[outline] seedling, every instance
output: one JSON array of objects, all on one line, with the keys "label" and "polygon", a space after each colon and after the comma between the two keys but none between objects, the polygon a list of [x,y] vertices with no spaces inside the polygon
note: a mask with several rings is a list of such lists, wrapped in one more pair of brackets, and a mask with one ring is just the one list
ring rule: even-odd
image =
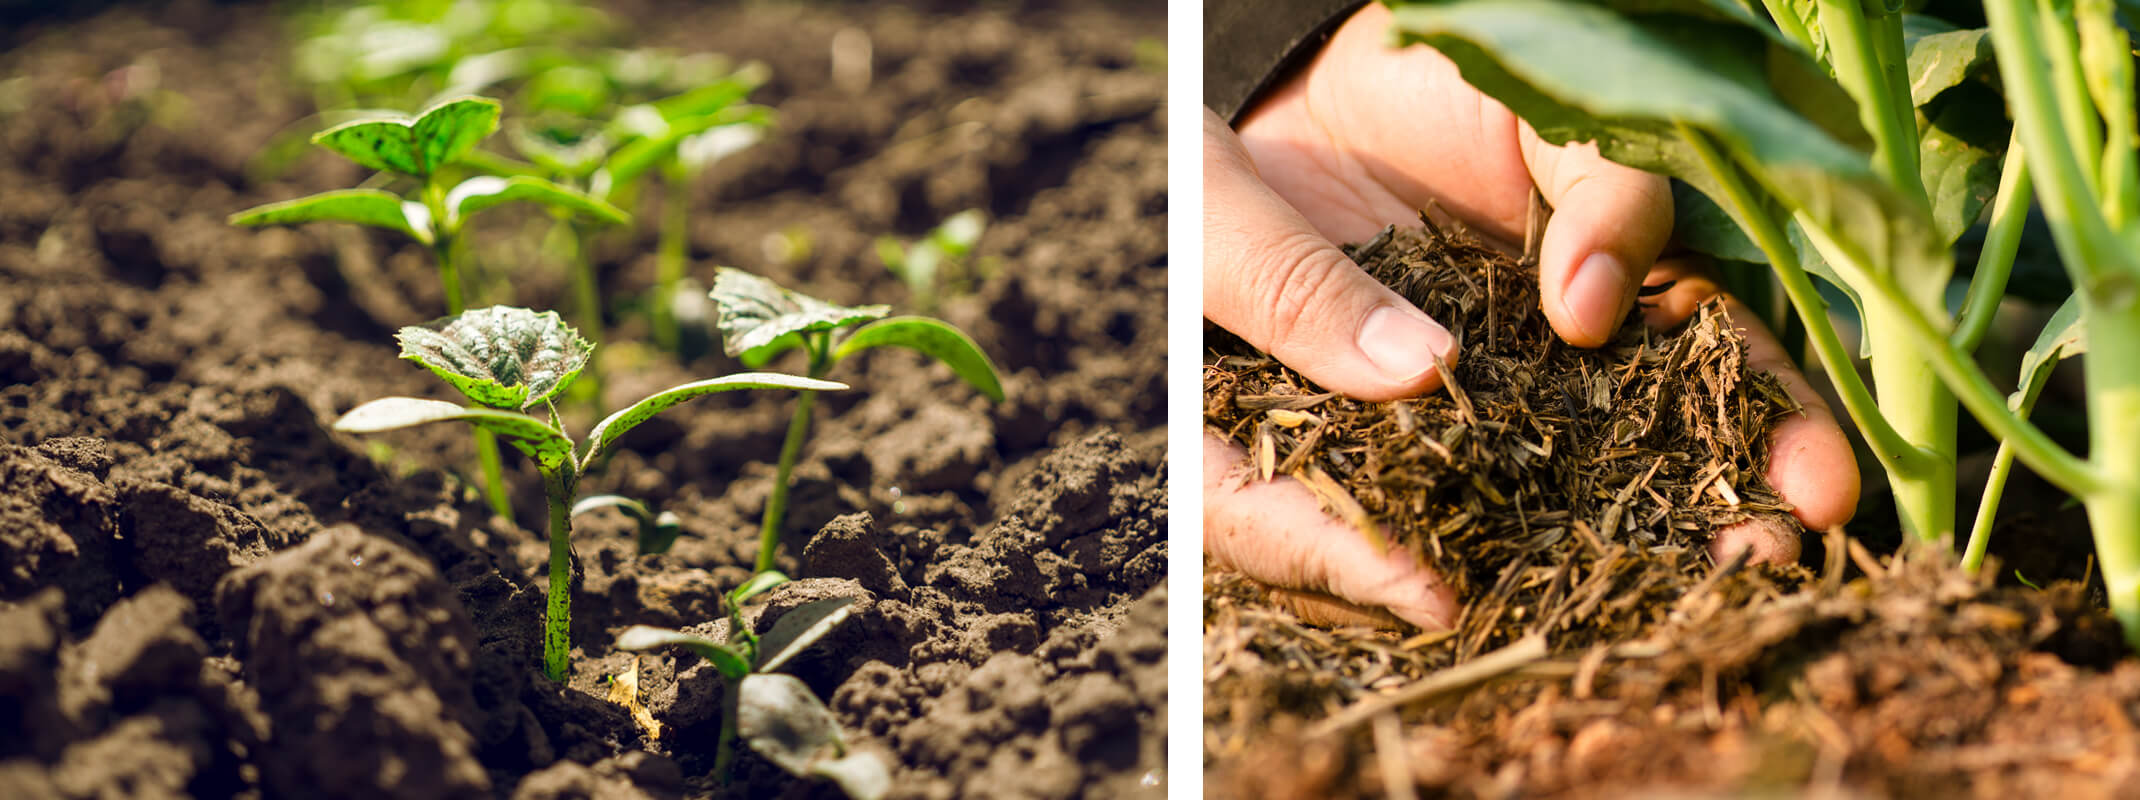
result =
[{"label": "seedling", "polygon": [[[836,382],[767,373],[744,373],[688,383],[659,392],[607,417],[594,427],[583,448],[565,433],[552,403],[584,370],[592,347],[554,313],[495,305],[399,331],[402,358],[422,364],[477,404],[468,406],[407,396],[372,400],[350,411],[334,424],[335,429],[355,433],[376,433],[435,422],[463,421],[501,436],[535,461],[543,477],[550,525],[549,594],[544,633],[544,671],[552,680],[564,681],[570,667],[570,513],[578,480],[624,434],[661,411],[703,395],[740,389],[838,390],[848,388]],[[523,412],[540,407],[548,411],[547,420]]]},{"label": "seedling", "polygon": [[[723,335],[725,352],[755,369],[785,351],[799,347],[808,354],[807,375],[820,378],[844,358],[873,347],[893,345],[910,348],[945,363],[961,378],[997,403],[1005,397],[993,363],[964,332],[941,320],[918,316],[888,317],[889,305],[844,307],[796,293],[750,272],[721,267],[710,295],[718,308],[717,326]],[[816,400],[815,392],[804,391],[789,425],[763,520],[756,571],[766,572],[773,568],[788,492],[790,476],[805,439]],[[835,333],[853,326],[854,331],[836,340]]]},{"label": "seedling", "polygon": [[[367,167],[417,179],[416,201],[373,188],[334,190],[233,213],[228,222],[244,226],[280,225],[324,221],[345,222],[396,230],[429,247],[435,258],[450,315],[464,312],[456,248],[469,218],[486,209],[511,202],[531,202],[559,212],[585,216],[612,224],[626,223],[630,217],[602,200],[534,176],[475,176],[447,188],[446,169],[497,128],[500,106],[495,100],[467,96],[435,105],[414,118],[395,117],[354,120],[315,134],[312,142]],[[496,446],[488,431],[479,431],[476,445],[492,509],[503,516],[511,513]]]},{"label": "seedling", "polygon": [[638,554],[643,555],[666,553],[681,533],[681,521],[674,512],[663,511],[656,514],[639,501],[621,495],[605,494],[582,498],[573,504],[569,515],[575,519],[582,514],[602,508],[614,508],[636,522],[638,529],[636,539]]},{"label": "seedling", "polygon": [[[2087,507],[2111,607],[2131,644],[2140,647],[2140,132],[2135,116],[2133,47],[2111,0],[1986,0],[1987,29],[1966,30],[1900,10],[1904,4],[1829,0],[1763,0],[1768,19],[1740,4],[1673,0],[1659,4],[1591,4],[1557,0],[1459,0],[1395,8],[1396,38],[1432,45],[1457,64],[1468,81],[1503,102],[1550,142],[1594,141],[1607,158],[1681,179],[1701,192],[1681,204],[1680,240],[1708,250],[1755,249],[1772,267],[1843,401],[1889,478],[1903,528],[1927,543],[1955,534],[1957,402],[2001,440],[2002,462],[2017,458]],[[2011,397],[1998,392],[1972,356],[2005,292],[2032,194],[2036,193],[2075,291],[2037,339]],[[2087,459],[2067,451],[2026,418],[2052,364],[2085,350],[2090,447]],[[1840,287],[1859,308],[1878,401],[1851,364],[1808,273]],[[1952,241],[1984,213],[1989,198],[1989,231],[1960,309],[1950,313],[1944,296],[1954,269]],[[1976,565],[2004,484],[2002,467],[1987,487],[1966,559]]]},{"label": "seedling", "polygon": [[830,711],[802,680],[774,672],[851,615],[853,598],[828,598],[803,605],[780,617],[762,639],[753,633],[740,613],[743,601],[788,581],[780,572],[759,572],[727,596],[730,628],[726,642],[673,630],[636,625],[624,630],[615,641],[619,650],[642,651],[683,644],[707,660],[723,678],[725,695],[714,773],[725,780],[733,760],[735,738],[740,736],[751,748],[796,777],[828,777],[854,800],[876,800],[890,791],[889,774],[883,762],[870,753],[849,750]]},{"label": "seedling", "polygon": [[980,209],[969,209],[950,216],[925,237],[907,247],[894,237],[880,237],[875,245],[878,254],[889,270],[902,279],[908,286],[917,306],[926,312],[935,310],[940,292],[959,293],[969,291],[978,270],[972,268],[968,258],[987,225],[986,215]]}]

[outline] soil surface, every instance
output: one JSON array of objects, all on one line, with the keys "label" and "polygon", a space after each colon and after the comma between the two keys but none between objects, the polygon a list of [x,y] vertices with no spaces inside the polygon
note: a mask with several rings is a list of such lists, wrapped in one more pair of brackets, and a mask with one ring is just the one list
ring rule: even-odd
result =
[{"label": "soil surface", "polygon": [[[182,2],[14,30],[0,61],[0,376],[0,730],[0,795],[11,797],[833,797],[830,783],[795,780],[750,754],[727,786],[710,780],[722,690],[711,668],[679,650],[636,658],[638,682],[658,738],[605,698],[635,660],[609,646],[626,625],[695,626],[720,617],[719,596],[745,579],[792,395],[729,393],[686,404],[637,429],[580,491],[624,493],[681,516],[684,534],[669,554],[637,557],[631,522],[607,510],[577,520],[573,681],[550,684],[538,669],[547,554],[540,479],[525,458],[506,450],[516,518],[492,517],[466,478],[475,460],[467,433],[441,427],[359,439],[327,428],[345,410],[382,395],[459,399],[421,368],[397,359],[391,331],[444,313],[428,256],[392,235],[333,225],[245,231],[224,224],[232,210],[360,182],[362,172],[322,151],[271,177],[249,158],[316,110],[283,67],[291,43],[267,9]],[[992,405],[942,367],[905,351],[871,351],[828,375],[858,390],[823,396],[791,497],[779,567],[797,579],[749,611],[761,628],[784,610],[831,594],[860,597],[853,618],[787,669],[819,692],[856,745],[893,765],[893,797],[1159,797],[1165,786],[1164,88],[1138,43],[1165,37],[1158,10],[993,7],[968,14],[859,6],[635,4],[615,8],[640,44],[766,61],[774,77],[753,99],[780,110],[768,140],[712,169],[696,190],[690,252],[695,276],[736,265],[838,303],[907,302],[906,290],[873,256],[875,236],[917,237],[949,214],[978,206],[993,219],[976,252],[997,268],[938,312],[979,340],[1003,372],[1008,401]],[[602,359],[609,408],[677,383],[739,370],[715,348],[686,363],[651,350],[635,301],[655,276],[650,205],[641,230],[596,248],[612,316]],[[470,302],[567,308],[562,272],[512,249],[542,238],[539,213],[480,224]],[[872,43],[868,89],[830,79],[830,42],[845,30]],[[576,409],[566,423],[584,432],[595,416]]]},{"label": "soil surface", "polygon": [[1357,261],[1450,327],[1465,347],[1452,392],[1400,403],[1361,403],[1331,395],[1223,335],[1212,336],[1205,366],[1206,425],[1249,447],[1257,471],[1321,483],[1330,511],[1387,532],[1445,574],[1466,603],[1453,632],[1308,628],[1240,575],[1206,573],[1204,651],[1206,792],[1211,796],[1328,797],[2126,797],[2140,784],[2140,673],[2098,598],[2069,580],[2042,589],[1993,585],[1996,562],[1974,577],[1931,550],[1883,558],[1840,531],[1809,535],[1803,566],[1712,566],[1702,545],[1719,525],[1785,508],[1761,482],[1767,423],[1793,409],[1769,376],[1748,373],[1729,322],[1706,306],[1678,330],[1648,332],[1631,320],[1607,347],[1583,353],[1558,345],[1536,308],[1535,272],[1454,232],[1396,232],[1350,251]]}]

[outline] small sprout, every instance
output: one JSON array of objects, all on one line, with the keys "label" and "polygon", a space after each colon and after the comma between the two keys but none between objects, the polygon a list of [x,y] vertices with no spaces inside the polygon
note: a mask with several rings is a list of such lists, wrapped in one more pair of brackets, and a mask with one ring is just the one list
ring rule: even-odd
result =
[{"label": "small sprout", "polygon": [[943,291],[962,293],[968,291],[977,270],[969,269],[969,256],[986,227],[986,215],[980,209],[969,209],[950,216],[921,240],[907,247],[894,237],[880,237],[876,243],[877,253],[888,269],[908,285],[917,305],[925,310],[933,310]]},{"label": "small sprout", "polygon": [[730,618],[729,639],[724,642],[674,630],[635,625],[620,633],[615,643],[620,650],[641,651],[680,644],[705,658],[723,678],[727,694],[717,752],[716,775],[725,775],[733,756],[734,739],[740,735],[751,748],[790,773],[800,777],[818,776],[833,780],[849,797],[867,800],[883,797],[889,790],[889,772],[875,755],[848,750],[832,714],[805,684],[789,676],[771,674],[851,616],[854,597],[825,598],[799,606],[775,621],[763,639],[753,634],[740,612],[742,602],[787,581],[784,575],[769,571],[759,573],[727,595]]},{"label": "small sprout", "polygon": [[625,433],[660,411],[705,394],[747,388],[779,388],[815,391],[847,388],[835,382],[766,373],[745,373],[689,383],[660,392],[600,421],[581,448],[561,427],[553,410],[548,421],[519,412],[548,402],[578,377],[591,347],[553,313],[516,308],[492,307],[400,331],[404,358],[423,364],[481,405],[466,406],[421,398],[397,397],[373,400],[350,411],[334,424],[337,431],[372,433],[443,421],[463,421],[501,436],[535,460],[543,476],[550,523],[550,583],[544,637],[545,675],[560,682],[568,675],[570,662],[570,512],[578,479]]},{"label": "small sprout", "polygon": [[[1001,402],[1005,395],[993,363],[966,334],[943,320],[918,316],[887,317],[891,309],[887,305],[840,306],[789,290],[755,274],[727,267],[719,269],[711,296],[719,311],[717,326],[723,335],[725,352],[755,369],[786,350],[801,347],[808,353],[808,376],[824,376],[838,362],[862,350],[889,345],[908,347],[947,364],[955,374],[996,402]],[[789,478],[805,438],[815,403],[815,393],[804,391],[791,420],[763,520],[757,570],[764,571],[772,568],[785,508]],[[835,332],[858,325],[846,338],[834,341]]]},{"label": "small sprout", "polygon": [[606,507],[614,508],[634,520],[638,524],[637,551],[639,555],[667,553],[681,533],[681,520],[674,512],[665,511],[653,515],[643,503],[620,495],[606,494],[582,498],[573,505],[569,515],[576,518],[584,513]]}]

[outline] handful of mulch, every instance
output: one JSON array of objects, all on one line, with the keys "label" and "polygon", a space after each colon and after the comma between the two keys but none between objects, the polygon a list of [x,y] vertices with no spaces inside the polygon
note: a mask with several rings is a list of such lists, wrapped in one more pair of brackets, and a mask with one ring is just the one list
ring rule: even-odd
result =
[{"label": "handful of mulch", "polygon": [[1633,313],[1606,346],[1591,351],[1563,344],[1540,310],[1535,256],[1513,259],[1460,230],[1440,230],[1423,216],[1424,229],[1389,231],[1348,251],[1358,264],[1452,331],[1463,355],[1445,374],[1445,391],[1387,404],[1360,402],[1323,391],[1292,370],[1234,340],[1209,346],[1204,373],[1206,426],[1248,447],[1259,479],[1290,475],[1310,486],[1333,512],[1375,537],[1383,530],[1431,564],[1467,604],[1454,632],[1457,661],[1530,632],[1579,631],[1584,636],[1554,636],[1556,650],[1601,636],[1623,635],[1661,620],[1681,592],[1708,572],[1707,542],[1719,527],[1790,508],[1766,485],[1768,433],[1774,421],[1799,410],[1772,375],[1748,370],[1743,340],[1714,300],[1671,331],[1652,330]]}]

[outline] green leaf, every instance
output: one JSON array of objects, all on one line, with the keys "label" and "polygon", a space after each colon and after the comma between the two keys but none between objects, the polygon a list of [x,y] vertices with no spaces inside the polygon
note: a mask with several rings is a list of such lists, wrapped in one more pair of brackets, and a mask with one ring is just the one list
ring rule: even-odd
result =
[{"label": "green leaf", "polygon": [[602,508],[614,508],[636,521],[651,522],[652,516],[650,511],[643,503],[631,498],[614,494],[604,494],[584,497],[575,502],[569,512],[570,516],[576,517],[582,514]]},{"label": "green leaf", "polygon": [[[1613,161],[1679,178],[1715,197],[1721,190],[1677,132],[1679,122],[1711,135],[1765,188],[1825,230],[1859,263],[1939,284],[1953,268],[1924,206],[1887,186],[1871,170],[1867,141],[1848,95],[1803,53],[1743,27],[1664,14],[1628,19],[1596,7],[1557,0],[1461,0],[1457,2],[1402,6],[1394,13],[1403,40],[1426,42],[1454,61],[1467,80],[1523,117],[1550,143],[1596,140],[1601,153]],[[1807,267],[1819,275],[1825,266],[1810,262]]]},{"label": "green leaf", "polygon": [[593,346],[584,340],[554,312],[536,312],[524,308],[495,306],[469,311],[424,325],[403,327],[397,334],[403,358],[421,363],[476,402],[498,408],[527,409],[543,403],[571,384],[586,365]]},{"label": "green leaf", "polygon": [[744,602],[788,582],[789,578],[785,574],[775,570],[768,570],[753,575],[727,595],[728,604],[732,609],[741,607]]},{"label": "green leaf", "polygon": [[2009,398],[2009,405],[2017,409],[2050,374],[2060,360],[2085,353],[2087,349],[2086,333],[2082,312],[2082,296],[2074,293],[2047,320],[2032,346],[2023,354],[2019,370],[2018,388]]},{"label": "green leaf", "polygon": [[588,116],[601,112],[611,100],[609,80],[600,72],[592,68],[576,64],[564,64],[542,71],[528,82],[521,95],[529,112],[559,111],[582,116]]},{"label": "green leaf", "polygon": [[731,356],[747,358],[754,350],[776,349],[777,340],[784,336],[830,330],[885,317],[891,309],[885,305],[844,307],[788,290],[764,278],[739,269],[723,267],[718,269],[715,283],[710,295],[717,305],[717,327],[723,334],[725,352]]},{"label": "green leaf", "polygon": [[662,163],[674,155],[680,143],[689,137],[735,121],[723,115],[717,114],[665,123],[659,131],[648,131],[617,148],[603,167],[613,188],[629,186],[646,171]]},{"label": "green leaf", "polygon": [[532,202],[557,212],[576,214],[609,224],[624,224],[630,221],[629,215],[612,205],[597,198],[539,177],[529,176],[501,177],[482,175],[469,178],[450,191],[446,199],[446,206],[454,211],[455,216],[450,225],[457,228],[468,216],[494,206],[513,201]]},{"label": "green leaf", "polygon": [[932,232],[930,238],[944,254],[955,259],[966,256],[978,242],[987,225],[986,213],[979,209],[968,209],[949,216]]},{"label": "green leaf", "polygon": [[706,116],[726,109],[743,100],[765,80],[763,71],[741,70],[723,79],[653,102],[652,106],[664,119],[673,121]]},{"label": "green leaf", "polygon": [[1682,180],[1673,179],[1672,184],[1675,218],[1673,237],[1681,246],[1725,260],[1767,264],[1767,257],[1728,213],[1709,197]]},{"label": "green leaf", "polygon": [[[1961,83],[1979,68],[1990,63],[1993,54],[1987,28],[1928,32],[1922,27],[1908,25],[1907,21],[1920,15],[1910,15],[1905,18],[1905,33],[1912,104],[1922,107],[1940,93]],[[1911,36],[1913,28],[1919,35]]]},{"label": "green leaf", "polygon": [[765,134],[764,126],[745,123],[735,123],[713,127],[701,133],[686,137],[676,144],[676,158],[688,173],[694,174],[719,161],[750,147],[763,139]]},{"label": "green leaf", "polygon": [[1923,110],[1928,118],[1920,122],[1920,174],[1931,204],[1932,221],[1943,245],[1950,245],[1975,222],[1996,193],[2001,170],[2001,158],[2008,142],[2010,123],[2000,114],[1985,114],[1986,109],[1999,108],[2002,99],[1988,88],[1974,84],[1938,98]]},{"label": "green leaf", "polygon": [[539,463],[545,471],[553,469],[570,459],[572,444],[564,433],[541,420],[523,414],[412,397],[391,397],[371,401],[355,408],[336,421],[333,426],[337,430],[353,433],[375,433],[442,421],[465,421],[508,438],[509,442]]},{"label": "green leaf", "polygon": [[791,610],[776,621],[759,643],[757,672],[770,672],[778,669],[851,616],[856,597],[833,597],[810,602]]},{"label": "green leaf", "polygon": [[644,651],[672,645],[684,645],[707,660],[726,679],[732,682],[741,680],[750,674],[750,666],[744,654],[732,645],[679,631],[642,625],[633,625],[619,634],[615,642],[618,649],[630,651]]},{"label": "green leaf", "polygon": [[837,361],[863,349],[888,345],[907,347],[944,362],[960,377],[997,403],[1006,399],[996,371],[990,360],[966,334],[948,323],[928,317],[902,316],[873,322],[859,328],[835,348],[832,359]]},{"label": "green leaf", "polygon": [[614,413],[600,422],[589,436],[590,446],[583,461],[590,464],[616,440],[634,427],[662,411],[679,404],[708,394],[744,389],[783,389],[825,391],[846,390],[848,385],[841,383],[775,373],[740,373],[680,385],[648,397],[629,407]]},{"label": "green leaf", "polygon": [[755,751],[791,774],[809,777],[818,763],[839,758],[845,754],[845,746],[833,716],[806,684],[792,676],[777,674],[752,674],[741,680],[736,715],[737,732]]},{"label": "green leaf", "polygon": [[413,223],[405,206],[415,206],[420,211],[422,207],[416,203],[405,204],[397,195],[374,189],[346,189],[325,192],[281,202],[262,205],[233,214],[228,220],[230,224],[243,226],[288,225],[320,221],[346,222],[400,231],[422,243],[429,244],[431,240],[427,213],[421,216],[422,226]]},{"label": "green leaf", "polygon": [[389,170],[424,178],[463,154],[496,129],[500,112],[498,101],[480,97],[463,97],[439,103],[415,118],[400,117],[347,122],[319,132],[312,141],[371,169]]},{"label": "green leaf", "polygon": [[550,119],[541,124],[515,123],[506,126],[506,134],[516,150],[552,174],[582,179],[594,171],[608,155],[613,140],[599,130],[579,130],[567,120]]}]

